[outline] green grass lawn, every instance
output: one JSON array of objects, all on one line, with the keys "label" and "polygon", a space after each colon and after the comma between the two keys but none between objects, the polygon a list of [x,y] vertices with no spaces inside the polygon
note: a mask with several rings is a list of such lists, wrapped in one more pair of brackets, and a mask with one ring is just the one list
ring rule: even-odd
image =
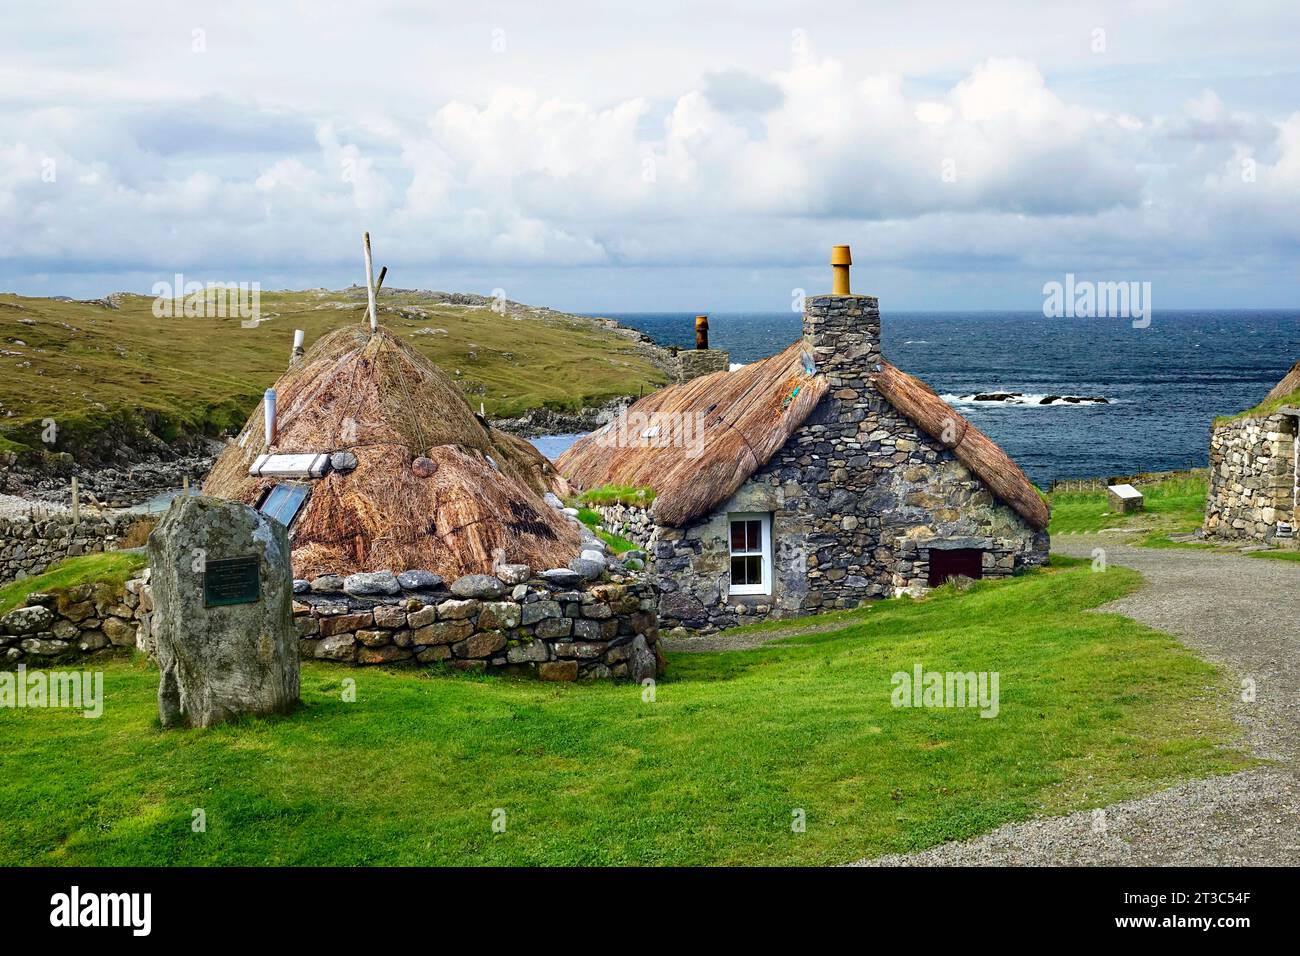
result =
[{"label": "green grass lawn", "polygon": [[[746,652],[674,655],[651,703],[636,685],[563,685],[403,670],[349,669],[312,662],[303,667],[303,708],[293,716],[196,731],[161,731],[156,714],[157,671],[146,659],[105,663],[105,714],[95,721],[67,711],[0,709],[0,864],[828,864],[970,837],[1011,821],[1107,804],[1192,777],[1246,767],[1229,712],[1232,690],[1223,674],[1168,637],[1120,616],[1084,612],[1135,588],[1140,578],[1125,568],[1093,574],[1085,563],[1063,562],[1048,572],[978,585],[968,593],[883,602],[838,618],[845,627]],[[928,670],[999,671],[1001,713],[987,720],[971,709],[891,708],[891,675],[919,662]],[[192,833],[193,811],[206,814],[206,832]],[[492,831],[494,810],[505,811],[506,832]],[[341,699],[348,678],[356,680],[356,702]],[[806,832],[791,831],[798,810],[806,813]]]},{"label": "green grass lawn", "polygon": [[44,573],[0,586],[0,615],[19,605],[27,595],[36,592],[59,590],[90,582],[101,582],[119,586],[146,564],[147,558],[143,551],[118,551],[93,554],[63,559]]},{"label": "green grass lawn", "polygon": [[1077,492],[1055,492],[1049,496],[1052,512],[1049,530],[1052,535],[1095,532],[1103,529],[1131,527],[1149,529],[1157,536],[1194,531],[1203,522],[1207,490],[1207,479],[1203,476],[1174,478],[1152,484],[1143,484],[1139,490],[1144,494],[1144,510],[1126,515],[1111,514],[1105,490]]}]

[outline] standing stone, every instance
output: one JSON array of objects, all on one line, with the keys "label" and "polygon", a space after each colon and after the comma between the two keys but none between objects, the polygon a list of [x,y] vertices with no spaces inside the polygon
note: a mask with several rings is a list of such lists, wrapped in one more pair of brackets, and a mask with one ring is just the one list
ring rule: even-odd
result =
[{"label": "standing stone", "polygon": [[[159,713],[163,726],[211,726],[245,714],[286,713],[299,700],[299,649],[292,617],[292,579],[287,529],[242,504],[202,496],[176,498],[148,539],[156,658],[162,673],[159,690]],[[255,587],[221,586],[232,575],[228,559],[256,559]]]}]

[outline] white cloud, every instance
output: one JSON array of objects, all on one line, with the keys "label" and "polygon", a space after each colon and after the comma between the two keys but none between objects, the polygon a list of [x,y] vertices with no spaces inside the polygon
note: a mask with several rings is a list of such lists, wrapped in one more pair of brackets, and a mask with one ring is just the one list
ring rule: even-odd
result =
[{"label": "white cloud", "polygon": [[[1142,68],[1124,44],[1135,24],[1167,13],[1102,4],[1070,48],[1042,47],[1054,74],[1032,55],[971,56],[981,26],[961,30],[962,6],[939,5],[910,30],[897,10],[884,9],[850,55],[842,34],[807,27],[808,47],[791,49],[792,31],[805,27],[764,6],[754,12],[768,33],[741,32],[688,71],[699,39],[686,30],[680,48],[666,42],[675,7],[640,35],[617,33],[589,7],[577,54],[524,8],[506,7],[507,54],[490,53],[487,24],[455,24],[446,57],[418,59],[414,37],[390,30],[383,71],[374,70],[373,27],[358,22],[351,47],[298,26],[283,33],[283,82],[266,83],[260,60],[275,13],[246,6],[238,26],[208,18],[208,53],[191,52],[189,15],[153,21],[136,65],[110,45],[92,63],[76,64],[80,25],[47,37],[52,52],[38,63],[26,52],[4,68],[18,83],[0,101],[0,252],[4,285],[49,290],[61,274],[78,291],[78,277],[220,268],[253,279],[265,272],[330,283],[353,280],[358,232],[368,227],[399,285],[405,272],[433,282],[444,268],[491,279],[504,269],[533,270],[559,289],[563,270],[603,267],[613,288],[619,269],[736,267],[750,288],[753,274],[818,261],[832,242],[853,241],[856,258],[920,270],[1060,271],[1122,266],[1197,269],[1244,242],[1264,275],[1289,272],[1300,215],[1300,113],[1260,109],[1207,81],[1162,109],[1113,87],[1102,97],[1080,78]],[[1012,5],[993,18],[1024,44],[1037,15]],[[1100,59],[1087,51],[1090,30],[1106,22],[1109,54]],[[1236,25],[1217,32],[1272,50]],[[662,53],[657,72],[645,68],[646,44]],[[58,167],[54,183],[41,178],[47,159]],[[293,66],[306,61],[314,66],[310,84]],[[78,78],[104,81],[81,95]]]}]

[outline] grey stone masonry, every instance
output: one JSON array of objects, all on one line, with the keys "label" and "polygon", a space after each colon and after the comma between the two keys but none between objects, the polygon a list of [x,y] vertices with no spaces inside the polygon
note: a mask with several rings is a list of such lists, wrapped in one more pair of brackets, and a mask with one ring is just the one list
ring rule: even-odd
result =
[{"label": "grey stone masonry", "polygon": [[23,517],[0,519],[0,584],[42,573],[52,564],[64,558],[113,549],[118,539],[140,516],[127,514],[83,515],[79,522],[74,522],[70,516],[64,515],[35,520]]},{"label": "grey stone masonry", "polygon": [[[1231,419],[1217,423],[1212,430],[1209,449],[1210,469],[1204,529],[1207,537],[1223,539],[1252,539],[1293,546],[1297,545],[1296,526],[1300,521],[1295,504],[1296,485],[1297,421],[1295,416],[1278,413],[1266,416]],[[1291,537],[1278,537],[1279,522],[1290,524]]]},{"label": "grey stone masonry", "polygon": [[[929,559],[936,548],[973,548],[981,551],[983,576],[1006,576],[1046,562],[1049,540],[1000,500],[942,444],[893,408],[870,381],[880,360],[878,300],[865,296],[819,296],[805,300],[804,343],[830,387],[819,404],[783,447],[715,512],[680,529],[656,525],[648,544],[653,579],[660,590],[660,624],[711,630],[766,617],[781,617],[856,606],[865,600],[921,591],[928,585]],[[741,512],[770,514],[773,573],[769,595],[730,595],[729,515]]]},{"label": "grey stone masonry", "polygon": [[679,372],[678,381],[683,382],[714,372],[727,370],[729,366],[729,354],[726,350],[714,349],[697,349],[693,350],[683,350],[678,353]]}]

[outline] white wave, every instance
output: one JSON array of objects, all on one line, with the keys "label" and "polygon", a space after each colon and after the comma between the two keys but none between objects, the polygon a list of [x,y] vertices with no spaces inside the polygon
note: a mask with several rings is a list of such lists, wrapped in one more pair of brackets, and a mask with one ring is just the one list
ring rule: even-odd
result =
[{"label": "white wave", "polygon": [[1024,393],[1005,391],[987,391],[961,395],[944,394],[939,397],[950,404],[965,405],[1002,405],[1050,407],[1063,406],[1112,404],[1111,400],[1102,396],[1082,396],[1063,393]]}]

